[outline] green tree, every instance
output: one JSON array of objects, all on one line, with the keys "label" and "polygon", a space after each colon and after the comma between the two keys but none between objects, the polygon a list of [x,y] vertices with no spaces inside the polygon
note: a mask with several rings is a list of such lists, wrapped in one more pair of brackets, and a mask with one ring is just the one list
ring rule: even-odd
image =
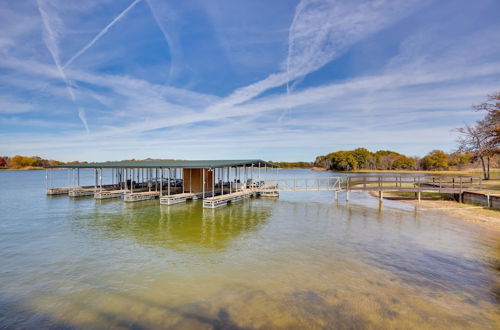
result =
[{"label": "green tree", "polygon": [[404,155],[399,155],[397,156],[396,156],[392,165],[392,169],[397,170],[401,169],[403,170],[407,170],[415,168],[415,160]]},{"label": "green tree", "polygon": [[448,158],[448,154],[441,150],[433,150],[425,156],[422,160],[422,165],[425,170],[445,170],[449,168]]},{"label": "green tree", "polygon": [[373,154],[365,148],[358,148],[352,151],[352,155],[356,160],[358,168],[362,169],[366,169],[368,166]]}]

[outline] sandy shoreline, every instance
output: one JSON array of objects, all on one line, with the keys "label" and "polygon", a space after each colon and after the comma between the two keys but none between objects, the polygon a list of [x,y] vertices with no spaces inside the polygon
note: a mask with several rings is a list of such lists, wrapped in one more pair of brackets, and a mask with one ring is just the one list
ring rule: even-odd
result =
[{"label": "sandy shoreline", "polygon": [[416,200],[397,196],[386,192],[384,198],[387,199],[417,206],[420,211],[426,211],[439,212],[452,217],[458,218],[465,221],[480,224],[494,230],[500,231],[500,211],[486,208],[484,207],[471,204],[467,204],[459,203],[453,200],[423,199],[420,202]]}]

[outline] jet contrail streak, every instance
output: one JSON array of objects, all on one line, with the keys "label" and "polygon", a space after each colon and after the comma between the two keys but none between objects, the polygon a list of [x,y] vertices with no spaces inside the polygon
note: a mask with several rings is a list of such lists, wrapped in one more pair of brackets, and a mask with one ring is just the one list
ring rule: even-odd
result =
[{"label": "jet contrail streak", "polygon": [[[66,85],[66,88],[70,96],[73,103],[75,103],[76,99],[70,82],[60,62],[59,56],[59,52],[57,44],[57,39],[55,34],[49,23],[49,18],[48,14],[41,4],[39,0],[37,0],[37,4],[41,17],[44,28],[44,42],[51,55],[56,66],[62,78]],[[85,112],[83,108],[78,108],[78,115],[84,126],[88,134],[89,133],[89,129],[87,121],[85,116]]]},{"label": "jet contrail streak", "polygon": [[91,47],[105,34],[106,34],[109,29],[117,22],[123,18],[128,12],[129,11],[138,4],[141,0],[134,0],[131,4],[114,19],[104,28],[86,45],[81,49],[74,55],[64,64],[63,68],[66,68],[68,66]]}]

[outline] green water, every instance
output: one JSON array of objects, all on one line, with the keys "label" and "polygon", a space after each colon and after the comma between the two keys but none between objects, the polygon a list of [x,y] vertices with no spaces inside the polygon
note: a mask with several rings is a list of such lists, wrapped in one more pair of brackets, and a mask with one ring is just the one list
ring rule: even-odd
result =
[{"label": "green water", "polygon": [[[43,171],[0,172],[0,328],[172,328],[176,329],[301,328],[465,328],[500,328],[500,235],[473,224],[436,213],[417,211],[411,207],[388,201],[379,209],[378,200],[363,194],[352,193],[348,205],[341,197],[337,204],[330,192],[304,192],[282,193],[279,200],[250,199],[216,210],[203,209],[199,201],[167,207],[152,201],[127,204],[118,199],[102,202],[90,198],[46,197]],[[282,172],[290,176],[329,175],[305,170]]]}]

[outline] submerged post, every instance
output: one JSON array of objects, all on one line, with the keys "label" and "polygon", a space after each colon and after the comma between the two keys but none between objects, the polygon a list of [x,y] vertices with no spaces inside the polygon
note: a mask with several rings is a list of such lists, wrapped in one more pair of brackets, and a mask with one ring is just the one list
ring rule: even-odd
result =
[{"label": "submerged post", "polygon": [[348,175],[346,182],[346,201],[349,201],[349,190],[350,178]]}]

